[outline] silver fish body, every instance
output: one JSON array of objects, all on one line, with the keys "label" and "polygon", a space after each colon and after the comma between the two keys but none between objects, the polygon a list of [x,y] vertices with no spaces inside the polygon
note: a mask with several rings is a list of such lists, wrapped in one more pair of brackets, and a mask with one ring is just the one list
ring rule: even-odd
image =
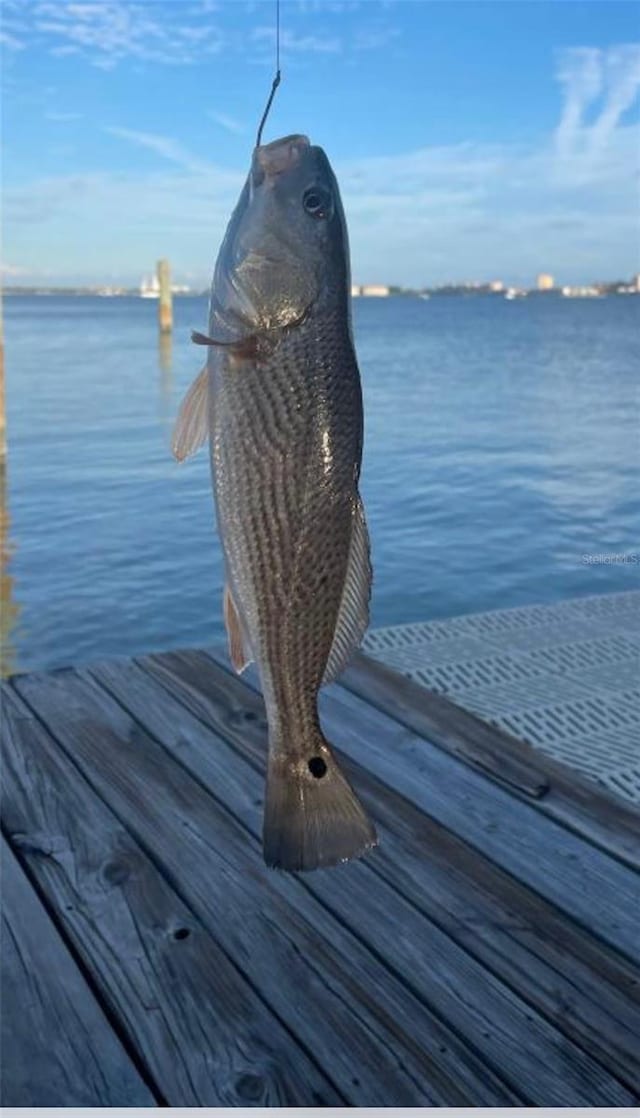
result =
[{"label": "silver fish body", "polygon": [[218,523],[227,572],[226,617],[233,659],[238,670],[254,659],[259,669],[269,725],[269,755],[263,838],[266,863],[288,870],[311,869],[357,856],[375,843],[375,831],[338,766],[320,727],[317,702],[320,685],[340,671],[366,628],[371,575],[366,525],[358,489],[363,437],[362,395],[350,324],[350,286],[347,235],[337,185],[325,155],[302,137],[290,137],[255,152],[252,172],[231,221],[215,270],[210,317],[210,347],[206,373],[212,472]]}]

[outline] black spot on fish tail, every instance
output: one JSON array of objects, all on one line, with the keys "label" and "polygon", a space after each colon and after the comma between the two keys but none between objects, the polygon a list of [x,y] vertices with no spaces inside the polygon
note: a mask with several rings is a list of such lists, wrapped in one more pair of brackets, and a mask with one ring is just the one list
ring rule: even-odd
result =
[{"label": "black spot on fish tail", "polygon": [[362,855],[377,843],[376,833],[362,806],[339,768],[327,743],[321,739],[311,744],[310,758],[301,765],[295,758],[280,751],[271,751],[269,758],[263,832],[263,847],[265,862],[271,867],[291,872],[304,871],[337,864]]}]

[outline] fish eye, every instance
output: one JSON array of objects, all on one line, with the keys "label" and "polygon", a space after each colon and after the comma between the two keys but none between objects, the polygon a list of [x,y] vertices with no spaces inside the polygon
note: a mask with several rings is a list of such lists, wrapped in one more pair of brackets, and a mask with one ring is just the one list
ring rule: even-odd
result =
[{"label": "fish eye", "polygon": [[332,211],[332,197],[330,192],[319,186],[315,186],[306,190],[303,196],[302,202],[306,213],[315,218],[321,219],[329,217]]}]

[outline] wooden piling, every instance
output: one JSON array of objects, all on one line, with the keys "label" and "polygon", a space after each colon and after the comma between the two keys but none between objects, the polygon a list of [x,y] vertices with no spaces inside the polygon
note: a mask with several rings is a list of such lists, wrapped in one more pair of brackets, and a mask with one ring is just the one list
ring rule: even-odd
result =
[{"label": "wooden piling", "polygon": [[172,299],[170,276],[170,266],[168,260],[164,259],[157,262],[157,275],[160,289],[159,296],[159,328],[161,333],[171,333],[173,324]]}]

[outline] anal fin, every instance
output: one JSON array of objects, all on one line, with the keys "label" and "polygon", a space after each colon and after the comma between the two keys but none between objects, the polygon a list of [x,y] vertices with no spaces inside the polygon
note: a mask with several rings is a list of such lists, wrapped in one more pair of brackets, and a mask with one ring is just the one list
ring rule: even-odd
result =
[{"label": "anal fin", "polygon": [[230,658],[235,671],[240,675],[252,661],[252,657],[247,647],[247,643],[243,635],[240,619],[228,584],[224,587],[223,606],[224,619],[227,632]]}]

